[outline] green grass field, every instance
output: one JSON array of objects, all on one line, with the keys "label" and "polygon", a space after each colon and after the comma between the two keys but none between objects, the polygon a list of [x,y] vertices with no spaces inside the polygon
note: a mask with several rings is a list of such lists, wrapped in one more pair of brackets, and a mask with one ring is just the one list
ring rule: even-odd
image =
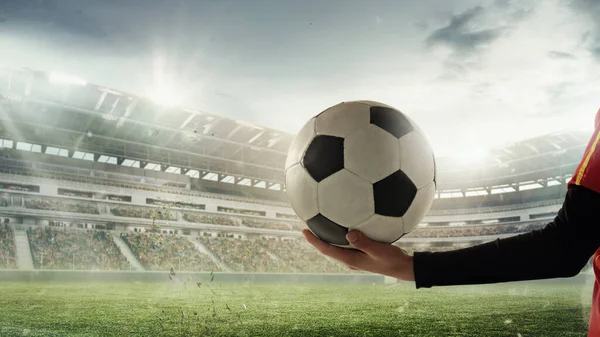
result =
[{"label": "green grass field", "polygon": [[590,302],[590,287],[528,283],[415,290],[413,285],[271,285],[198,284],[191,280],[186,284],[126,284],[32,283],[26,284],[0,283],[0,336],[413,336],[417,337],[430,336],[522,336],[585,336]]}]

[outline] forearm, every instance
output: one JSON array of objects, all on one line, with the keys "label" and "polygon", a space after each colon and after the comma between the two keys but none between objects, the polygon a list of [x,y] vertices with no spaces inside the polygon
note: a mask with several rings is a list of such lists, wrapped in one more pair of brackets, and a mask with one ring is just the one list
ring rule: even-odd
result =
[{"label": "forearm", "polygon": [[417,288],[446,285],[479,284],[575,276],[593,254],[600,244],[600,217],[596,214],[600,209],[600,197],[587,191],[577,191],[572,195],[568,195],[566,201],[555,220],[543,229],[505,239],[500,239],[484,244],[456,251],[433,253],[414,253],[414,274]]}]

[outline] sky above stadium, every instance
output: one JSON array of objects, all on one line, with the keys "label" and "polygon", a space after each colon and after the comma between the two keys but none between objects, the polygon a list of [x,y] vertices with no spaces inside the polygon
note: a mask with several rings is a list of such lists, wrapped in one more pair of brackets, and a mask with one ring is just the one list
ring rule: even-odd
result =
[{"label": "sky above stadium", "polygon": [[84,78],[90,82],[142,95],[155,96],[159,93],[174,92],[185,106],[294,133],[311,117],[327,107],[342,101],[362,99],[375,100],[395,106],[413,118],[427,134],[438,155],[468,156],[505,143],[567,128],[591,129],[595,111],[600,107],[600,20],[600,2],[595,0],[497,1],[453,0],[377,1],[348,0],[306,1],[258,0],[254,1],[80,0],[3,0],[0,4],[0,64],[63,72]]}]

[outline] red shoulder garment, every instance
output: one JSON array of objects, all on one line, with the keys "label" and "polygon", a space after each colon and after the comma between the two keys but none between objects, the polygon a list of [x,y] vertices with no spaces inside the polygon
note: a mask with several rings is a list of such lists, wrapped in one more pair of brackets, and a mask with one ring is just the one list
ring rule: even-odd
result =
[{"label": "red shoulder garment", "polygon": [[[577,168],[573,177],[569,183],[569,186],[576,185],[582,186],[600,193],[600,110],[596,113],[595,124],[595,130],[588,144],[581,162]],[[593,268],[596,278],[593,291],[592,306],[590,314],[588,337],[600,337],[600,249],[594,254],[593,261]]]}]

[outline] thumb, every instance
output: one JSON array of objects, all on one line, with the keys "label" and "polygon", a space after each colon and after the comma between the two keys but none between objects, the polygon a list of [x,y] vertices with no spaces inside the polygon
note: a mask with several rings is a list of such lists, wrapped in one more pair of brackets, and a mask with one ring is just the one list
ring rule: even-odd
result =
[{"label": "thumb", "polygon": [[357,230],[354,230],[349,232],[346,236],[346,238],[351,245],[356,248],[370,255],[376,254],[379,250],[383,244],[379,242],[372,240],[365,235],[361,232]]}]

